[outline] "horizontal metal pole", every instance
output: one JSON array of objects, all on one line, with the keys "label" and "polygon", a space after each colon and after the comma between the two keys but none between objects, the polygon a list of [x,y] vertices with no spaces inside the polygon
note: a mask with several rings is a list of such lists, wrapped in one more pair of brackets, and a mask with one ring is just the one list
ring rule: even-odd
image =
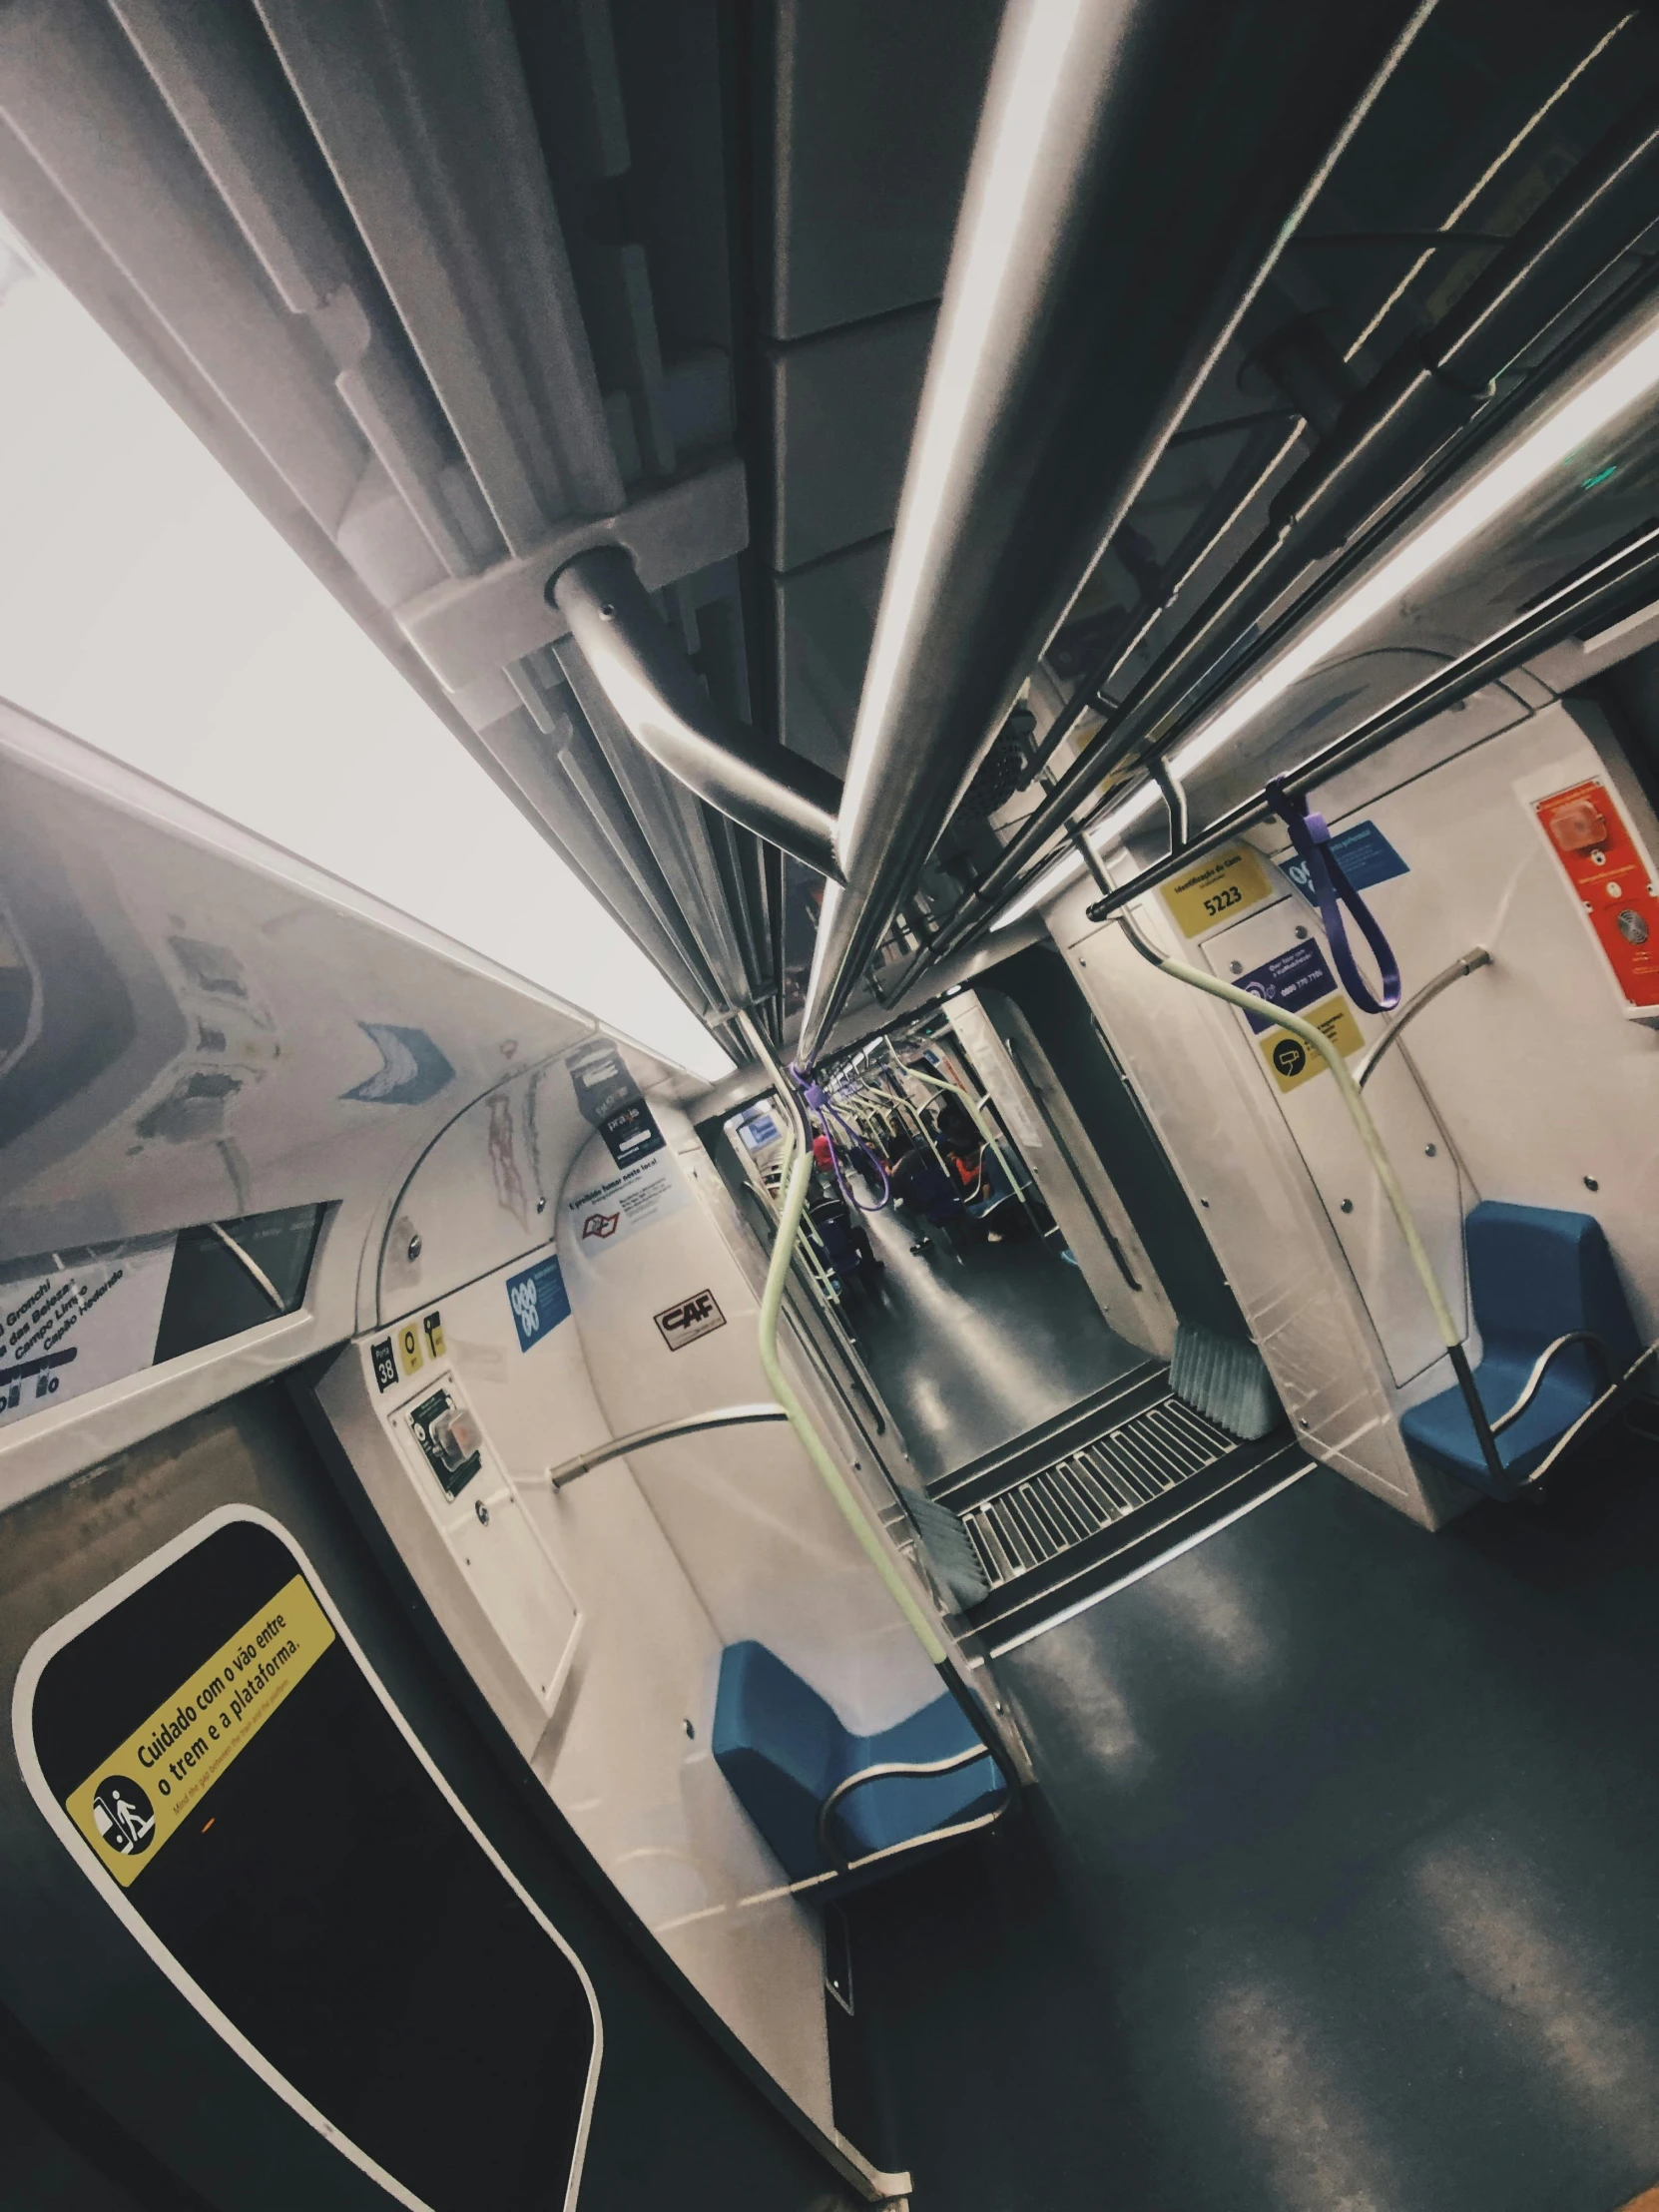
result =
[{"label": "horizontal metal pole", "polygon": [[[1635,586],[1650,584],[1659,592],[1659,531],[1658,527],[1540,610],[1520,620],[1344,737],[1317,752],[1283,780],[1288,793],[1298,797],[1366,759],[1445,709],[1456,704],[1562,638]],[[1103,921],[1187,867],[1216,846],[1273,818],[1259,795],[1229,810],[1198,832],[1180,852],[1149,865],[1086,910],[1091,921]]]},{"label": "horizontal metal pole", "polygon": [[696,1412],[651,1425],[580,1452],[548,1469],[546,1477],[554,1491],[608,1461],[664,1441],[719,1428],[788,1420],[784,1407],[774,1402],[759,1402]]},{"label": "horizontal metal pole", "polygon": [[1484,947],[1476,946],[1456,958],[1405,1001],[1356,1070],[1356,1083],[1363,1090],[1383,1057],[1397,1041],[1404,1028],[1451,984],[1491,962],[1491,955]]},{"label": "horizontal metal pole", "polygon": [[[1373,380],[1274,502],[1272,519],[1136,685],[1095,743],[1072,765],[1008,844],[987,877],[970,892],[945,941],[959,942],[965,925],[1002,902],[1016,875],[1131,754],[1176,735],[1176,718],[1198,697],[1211,675],[1316,558],[1362,526],[1484,402],[1483,379],[1547,325],[1572,289],[1612,265],[1651,216],[1651,166],[1659,149],[1655,101],[1649,96],[1615,126],[1490,264],[1437,329],[1408,340]],[[1068,730],[1085,710],[1089,699],[1074,694],[1059,721]]]},{"label": "horizontal metal pole", "polygon": [[837,844],[847,885],[826,893],[798,1052],[812,1062],[1033,667],[1356,125],[1429,11],[1400,0],[1238,0],[1219,10],[1213,0],[1008,0],[951,255],[850,751]]}]

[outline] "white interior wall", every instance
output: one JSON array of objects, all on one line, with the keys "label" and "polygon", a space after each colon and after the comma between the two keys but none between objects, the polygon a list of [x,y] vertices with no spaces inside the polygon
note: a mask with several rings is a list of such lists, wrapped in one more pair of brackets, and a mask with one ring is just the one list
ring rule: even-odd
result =
[{"label": "white interior wall", "polygon": [[[1120,1339],[1165,1362],[1173,1350],[1175,1316],[1144,1247],[1086,1133],[1017,1007],[998,992],[988,998],[968,989],[950,1002],[950,1013],[999,1114],[1015,1140],[1103,1317]],[[1042,1105],[1064,1139],[1069,1164],[1033,1100],[1027,1074],[1042,1087]],[[1097,1208],[1129,1268],[1126,1276],[1095,1217]],[[1022,1058],[1017,1065],[1010,1051],[1010,1041]],[[1080,1177],[1088,1176],[1088,1197]]]},{"label": "white interior wall", "polygon": [[[1311,1451],[1427,1526],[1435,1525],[1447,1506],[1442,1484],[1421,1478],[1407,1459],[1392,1416],[1382,1350],[1306,1164],[1293,1143],[1268,1072],[1230,1010],[1157,972],[1135,952],[1116,924],[1089,924],[1084,909],[1099,893],[1087,882],[1070,890],[1049,913],[1051,926],[1197,1210],[1293,1421]],[[1159,899],[1147,897],[1134,910],[1143,933],[1170,955],[1189,952]]]},{"label": "white interior wall", "polygon": [[1595,747],[1609,736],[1594,709],[1553,704],[1505,731],[1436,762],[1392,763],[1382,755],[1329,791],[1333,823],[1373,818],[1412,865],[1412,876],[1380,888],[1409,894],[1390,901],[1384,917],[1410,988],[1474,943],[1487,947],[1493,963],[1454,985],[1412,1023],[1398,1051],[1408,1056],[1457,1150],[1475,1196],[1594,1214],[1604,1228],[1645,1340],[1659,1334],[1659,1217],[1651,1203],[1659,1144],[1659,1031],[1626,1015],[1559,863],[1531,815],[1529,800],[1607,770]]},{"label": "white interior wall", "polygon": [[[432,1143],[397,1198],[379,1272],[374,1324],[340,1354],[317,1393],[375,1508],[446,1637],[559,1808],[669,1955],[780,2085],[823,2127],[831,2127],[818,1914],[795,1897],[716,1768],[710,1751],[721,1651],[746,1636],[764,1641],[861,1731],[877,1731],[940,1694],[936,1676],[791,1433],[783,1426],[710,1432],[606,1463],[553,1494],[544,1471],[586,1445],[688,1410],[764,1399],[754,1283],[734,1251],[729,1196],[684,1114],[654,1101],[665,1144],[644,1161],[645,1211],[625,1220],[609,1148],[579,1115],[563,1058],[522,1070],[476,1101]],[[482,1466],[453,1501],[445,1499],[412,1434],[408,1416],[440,1386],[466,1405],[480,1428]],[[571,1313],[524,1348],[508,1287],[557,1256]],[[654,1317],[711,1292],[724,1325],[675,1351]],[[881,1493],[852,1433],[805,1374],[796,1379],[849,1470]],[[373,1354],[407,1327],[415,1331],[422,1364],[381,1388]]]},{"label": "white interior wall", "polygon": [[[760,1640],[829,1699],[848,1726],[866,1734],[888,1726],[939,1694],[933,1671],[792,1433],[780,1424],[678,1439],[641,1456],[635,1474],[724,1641]],[[615,1173],[602,1139],[594,1138],[575,1164],[566,1197],[563,1254],[571,1298],[599,1400],[617,1434],[695,1408],[763,1401],[771,1394],[758,1359],[758,1300],[714,1217],[718,1175],[683,1114],[659,1109],[676,1204],[633,1234],[586,1241],[569,1234],[570,1197]],[[670,1352],[653,1316],[703,1291],[712,1291],[727,1326]],[[800,1373],[793,1378],[805,1395],[817,1396],[815,1379]]]},{"label": "white interior wall", "polygon": [[[1530,714],[1496,687],[1327,786],[1316,798],[1335,830],[1372,821],[1408,869],[1364,893],[1397,953],[1406,997],[1465,950],[1484,945],[1493,963],[1456,983],[1415,1020],[1366,1091],[1474,1360],[1479,1359],[1462,1266],[1460,1219],[1480,1197],[1593,1213],[1605,1228],[1643,1336],[1659,1334],[1659,1225],[1650,1206],[1659,1096],[1659,1033],[1628,1016],[1529,802],[1620,766],[1596,712],[1549,702]],[[1076,885],[1050,909],[1050,925],[1137,1086],[1206,1227],[1293,1416],[1313,1451],[1430,1526],[1467,1500],[1455,1485],[1411,1469],[1396,1429],[1400,1409],[1450,1384],[1398,1238],[1330,1080],[1322,1076],[1281,1093],[1243,1016],[1155,972],[1112,925],[1089,925],[1090,885]],[[1260,964],[1305,928],[1324,947],[1316,912],[1273,869],[1267,899],[1187,940],[1158,893],[1136,903],[1138,924],[1161,949],[1225,975]],[[1288,842],[1264,834],[1253,841],[1275,862],[1289,856]],[[1354,1012],[1360,1035],[1374,1042],[1384,1020]]]}]

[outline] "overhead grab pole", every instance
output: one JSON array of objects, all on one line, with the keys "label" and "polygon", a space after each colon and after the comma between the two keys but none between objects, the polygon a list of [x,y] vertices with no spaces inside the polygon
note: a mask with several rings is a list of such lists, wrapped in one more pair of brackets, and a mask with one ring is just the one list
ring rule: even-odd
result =
[{"label": "overhead grab pole", "polygon": [[1010,0],[1001,29],[952,252],[852,743],[835,842],[845,878],[826,895],[798,1051],[811,1062],[1039,656],[1335,159],[1430,8],[1400,0],[1241,0],[1219,12],[1211,0]]},{"label": "overhead grab pole", "polygon": [[1338,156],[1435,0],[1241,0],[1218,16],[1212,0],[1010,0],[1004,17],[952,252],[844,786],[803,757],[740,729],[721,715],[653,608],[627,554],[612,546],[577,554],[547,586],[591,672],[642,749],[709,805],[826,875],[828,886],[798,1049],[810,1065],[1045,646]]}]

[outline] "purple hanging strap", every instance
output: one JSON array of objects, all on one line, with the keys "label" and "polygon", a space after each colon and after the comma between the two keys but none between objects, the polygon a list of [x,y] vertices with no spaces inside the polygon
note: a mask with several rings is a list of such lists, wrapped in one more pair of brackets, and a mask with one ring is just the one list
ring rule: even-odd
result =
[{"label": "purple hanging strap", "polygon": [[[1373,1014],[1392,1011],[1400,1003],[1400,976],[1397,961],[1383,931],[1348,877],[1335,850],[1325,817],[1311,811],[1306,796],[1287,794],[1283,779],[1273,779],[1265,787],[1264,798],[1271,812],[1284,824],[1299,858],[1303,860],[1340,979],[1362,1011]],[[1343,910],[1345,906],[1376,960],[1381,982],[1381,995],[1376,995],[1362,976],[1352,952]]]}]

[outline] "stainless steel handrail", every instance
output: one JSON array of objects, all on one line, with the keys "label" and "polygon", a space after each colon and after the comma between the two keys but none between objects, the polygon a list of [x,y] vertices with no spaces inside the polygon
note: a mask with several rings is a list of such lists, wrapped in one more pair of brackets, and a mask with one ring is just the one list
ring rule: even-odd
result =
[{"label": "stainless steel handrail", "polygon": [[1546,1478],[1581,1435],[1596,1427],[1634,1393],[1641,1371],[1659,1352],[1659,1341],[1644,1348],[1621,1376],[1616,1377],[1555,1441],[1539,1464],[1526,1479],[1522,1490],[1540,1492]]},{"label": "stainless steel handrail", "polygon": [[835,778],[806,757],[743,730],[723,716],[657,614],[627,552],[613,545],[583,552],[559,570],[547,588],[596,682],[636,742],[664,769],[716,810],[831,878],[839,877],[833,843],[841,787]]},{"label": "stainless steel handrail", "polygon": [[1377,1065],[1396,1041],[1400,1033],[1410,1021],[1452,983],[1492,962],[1492,956],[1485,947],[1475,946],[1450,963],[1403,1003],[1386,1028],[1364,1057],[1355,1072],[1357,1084],[1362,1090],[1375,1072]]},{"label": "stainless steel handrail", "polygon": [[548,1469],[545,1477],[555,1491],[605,1462],[663,1441],[718,1428],[787,1420],[785,1408],[773,1402],[757,1402],[696,1412],[648,1426],[582,1451]]},{"label": "stainless steel handrail", "polygon": [[1493,1437],[1499,1435],[1515,1422],[1529,1407],[1541,1386],[1547,1371],[1560,1352],[1576,1343],[1594,1347],[1601,1360],[1604,1390],[1617,1380],[1612,1353],[1604,1340],[1597,1334],[1585,1331],[1572,1331],[1560,1335],[1539,1354],[1519,1394],[1504,1412],[1490,1419],[1488,1424]]},{"label": "stainless steel handrail", "polygon": [[[817,1832],[820,1849],[839,1874],[846,1874],[853,1863],[834,1846],[830,1824],[838,1804],[855,1789],[872,1780],[891,1778],[924,1778],[954,1772],[984,1759],[996,1764],[993,1753],[983,1743],[934,1762],[881,1762],[862,1769],[838,1782],[823,1802],[818,1813]],[[905,1840],[916,1844],[954,1832],[954,1823],[941,1830],[927,1832],[926,1836]]]}]

